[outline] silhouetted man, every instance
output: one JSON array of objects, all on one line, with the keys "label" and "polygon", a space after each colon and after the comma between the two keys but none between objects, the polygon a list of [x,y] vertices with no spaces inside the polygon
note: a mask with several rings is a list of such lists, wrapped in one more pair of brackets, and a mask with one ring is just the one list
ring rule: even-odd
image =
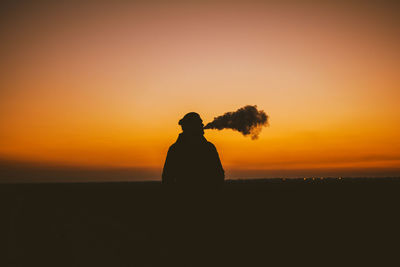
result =
[{"label": "silhouetted man", "polygon": [[214,145],[206,140],[204,136],[203,125],[202,120],[198,114],[194,112],[190,112],[183,117],[179,122],[183,132],[179,134],[177,141],[170,147],[167,155],[162,175],[162,180],[163,184],[170,184],[194,186],[218,187],[223,184],[224,178],[224,171],[222,167],[218,153]]}]

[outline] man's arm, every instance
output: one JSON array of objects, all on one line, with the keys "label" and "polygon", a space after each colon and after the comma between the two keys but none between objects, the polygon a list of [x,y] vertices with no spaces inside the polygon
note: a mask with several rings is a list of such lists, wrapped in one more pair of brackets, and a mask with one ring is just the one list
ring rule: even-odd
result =
[{"label": "man's arm", "polygon": [[171,146],[168,151],[164,166],[162,176],[162,184],[173,184],[175,183],[174,172],[176,163],[175,165],[176,160],[173,146]]},{"label": "man's arm", "polygon": [[223,183],[225,177],[224,170],[221,163],[220,158],[215,146],[211,143],[210,143],[211,145],[213,157],[213,161],[215,166],[215,173],[218,180],[222,183]]}]

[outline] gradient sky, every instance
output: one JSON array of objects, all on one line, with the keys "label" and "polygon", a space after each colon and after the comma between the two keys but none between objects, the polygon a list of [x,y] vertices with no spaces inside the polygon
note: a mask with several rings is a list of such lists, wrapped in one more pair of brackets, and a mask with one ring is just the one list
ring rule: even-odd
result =
[{"label": "gradient sky", "polygon": [[205,137],[216,145],[228,178],[257,176],[262,177],[281,176],[329,175],[333,169],[344,176],[358,175],[353,170],[378,169],[383,176],[400,167],[400,40],[399,6],[383,2],[362,1],[349,4],[305,2],[260,1],[174,2],[119,3],[115,1],[80,4],[51,3],[34,4],[21,2],[2,7],[0,34],[0,76],[0,158],[6,162],[28,162],[42,165],[78,166],[88,168],[130,168],[161,169],[169,146],[175,141],[180,130],[177,122],[186,112],[197,111],[206,123],[228,111],[233,111],[245,105],[256,105],[270,116],[270,126],[264,129],[256,142],[230,130],[207,130]]}]

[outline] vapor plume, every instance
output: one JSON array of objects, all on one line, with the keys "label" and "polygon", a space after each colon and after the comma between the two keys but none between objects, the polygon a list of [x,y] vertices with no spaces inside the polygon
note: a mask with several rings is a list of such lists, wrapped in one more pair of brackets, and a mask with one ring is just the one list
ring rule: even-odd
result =
[{"label": "vapor plume", "polygon": [[248,105],[241,108],[234,112],[228,112],[221,116],[215,117],[213,121],[207,124],[203,129],[216,129],[220,130],[225,129],[232,129],[241,132],[245,136],[250,135],[253,140],[258,138],[258,136],[261,131],[263,126],[268,126],[268,115],[262,110],[257,110],[257,106]]}]

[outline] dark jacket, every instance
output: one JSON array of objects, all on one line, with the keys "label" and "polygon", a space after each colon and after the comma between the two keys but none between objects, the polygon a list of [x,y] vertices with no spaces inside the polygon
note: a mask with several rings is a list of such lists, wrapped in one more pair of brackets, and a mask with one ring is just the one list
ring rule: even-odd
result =
[{"label": "dark jacket", "polygon": [[175,143],[169,148],[162,175],[162,180],[163,184],[192,185],[222,185],[224,180],[224,173],[217,150],[213,144],[207,141],[203,135],[189,135],[182,132]]}]

